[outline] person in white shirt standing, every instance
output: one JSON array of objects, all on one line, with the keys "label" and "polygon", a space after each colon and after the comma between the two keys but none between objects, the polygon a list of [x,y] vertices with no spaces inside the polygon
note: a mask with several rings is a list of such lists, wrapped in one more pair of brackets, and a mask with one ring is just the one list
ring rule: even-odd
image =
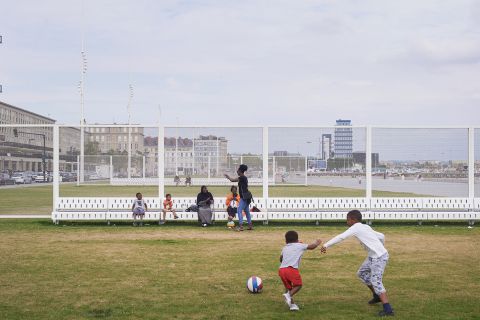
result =
[{"label": "person in white shirt standing", "polygon": [[317,239],[313,244],[307,244],[299,243],[297,231],[288,231],[285,235],[286,244],[283,249],[280,258],[281,264],[279,270],[279,275],[287,291],[283,296],[291,311],[296,311],[300,308],[293,302],[293,296],[303,287],[302,279],[298,270],[301,259],[306,249],[311,250],[316,248],[321,244],[321,240]]},{"label": "person in white shirt standing", "polygon": [[347,224],[350,228],[343,233],[333,238],[324,244],[321,248],[321,253],[326,253],[328,248],[352,236],[356,237],[362,245],[368,251],[368,256],[359,269],[357,273],[362,282],[366,284],[373,294],[373,299],[367,302],[372,305],[382,301],[384,310],[379,312],[379,316],[393,316],[394,312],[388,300],[385,287],[383,285],[383,274],[389,258],[388,251],[384,248],[385,237],[383,234],[375,231],[369,226],[362,223],[362,213],[357,210],[353,210],[347,213]]}]

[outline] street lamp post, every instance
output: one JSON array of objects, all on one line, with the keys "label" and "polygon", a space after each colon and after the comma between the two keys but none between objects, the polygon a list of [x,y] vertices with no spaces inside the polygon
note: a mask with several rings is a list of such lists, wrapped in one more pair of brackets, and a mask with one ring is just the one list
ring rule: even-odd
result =
[{"label": "street lamp post", "polygon": [[[305,156],[305,186],[308,186],[308,150],[307,153]],[[307,146],[308,144],[312,144],[312,142],[310,141],[306,141]]]},{"label": "street lamp post", "polygon": [[178,176],[178,144],[179,134],[178,130],[179,124],[179,119],[177,116],[176,120],[177,124],[176,128],[175,141],[175,176]]},{"label": "street lamp post", "polygon": [[87,62],[86,53],[84,50],[84,41],[82,36],[82,49],[81,54],[82,58],[81,63],[81,79],[79,85],[81,117],[80,122],[80,155],[79,162],[80,168],[77,170],[79,171],[77,181],[83,183],[84,181],[84,160],[85,152],[84,148],[85,142],[85,138],[84,133],[85,129],[84,127],[85,123],[84,110],[84,88],[85,76],[87,69]]},{"label": "street lamp post", "polygon": [[19,133],[37,136],[42,136],[43,140],[43,146],[42,161],[43,179],[45,183],[46,181],[46,135],[44,134],[28,132],[20,131],[19,130],[15,128],[16,129],[13,129],[14,136],[17,137]]}]

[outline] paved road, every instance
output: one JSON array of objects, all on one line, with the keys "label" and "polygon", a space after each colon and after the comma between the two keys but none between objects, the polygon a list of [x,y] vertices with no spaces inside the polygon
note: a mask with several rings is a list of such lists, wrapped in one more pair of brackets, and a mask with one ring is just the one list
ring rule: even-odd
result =
[{"label": "paved road", "polygon": [[23,188],[36,187],[38,187],[52,184],[51,182],[47,182],[45,183],[40,183],[24,184],[6,185],[4,185],[0,186],[0,190],[5,189]]},{"label": "paved road", "polygon": [[[23,184],[8,185],[4,186],[5,185],[0,186],[0,190],[5,189],[23,188],[34,187],[39,187],[48,185],[52,185],[52,182],[40,182],[42,183]],[[71,184],[76,184],[76,182],[61,182],[60,185],[68,184],[73,185]]]},{"label": "paved road", "polygon": [[34,214],[28,215],[19,214],[17,215],[0,215],[0,219],[36,219],[51,218],[51,215],[32,215]]},{"label": "paved road", "polygon": [[[395,192],[405,192],[425,195],[455,197],[468,197],[468,183],[462,182],[427,181],[427,180],[422,181],[393,179],[386,179],[373,177],[372,188],[376,190]],[[347,177],[322,177],[308,176],[308,183],[312,185],[331,186],[358,189],[365,189],[365,179],[363,176],[360,185],[357,178]],[[304,177],[291,177],[287,182],[304,184]],[[476,190],[480,190],[480,184],[476,184]]]}]

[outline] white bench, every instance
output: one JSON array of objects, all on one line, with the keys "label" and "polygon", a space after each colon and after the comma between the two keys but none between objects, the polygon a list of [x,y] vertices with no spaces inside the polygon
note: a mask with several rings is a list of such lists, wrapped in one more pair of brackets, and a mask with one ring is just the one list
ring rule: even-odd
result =
[{"label": "white bench", "polygon": [[422,198],[422,209],[430,211],[434,210],[435,211],[469,211],[474,209],[474,205],[473,201],[469,198]]},{"label": "white bench", "polygon": [[[360,210],[367,221],[376,220],[465,220],[472,222],[480,219],[480,198],[471,199],[467,198],[373,198],[369,200],[364,198],[279,198],[272,197],[267,199],[258,197],[250,206],[256,205],[262,212],[252,212],[252,219],[257,221],[280,220],[345,220],[348,211],[354,209]],[[108,221],[133,220],[131,209],[134,199],[130,197],[114,198],[86,198],[62,197],[57,200],[51,217],[54,222],[63,221]],[[197,213],[184,211],[197,201],[195,197],[185,197],[183,198],[173,198],[173,204],[180,220],[192,221],[197,220]],[[148,209],[143,220],[159,220],[163,205],[163,200],[155,197],[145,197]],[[226,204],[224,198],[216,198],[214,205],[214,220],[227,220]],[[173,213],[167,213],[167,220],[173,219]]]},{"label": "white bench", "polygon": [[320,215],[318,211],[318,198],[277,198],[273,197],[267,199],[268,216],[268,220],[320,220]]},{"label": "white bench", "polygon": [[346,216],[349,211],[355,209],[360,210],[362,214],[364,220],[373,220],[373,216],[369,210],[370,206],[366,198],[358,197],[352,197],[336,198],[330,197],[332,198],[318,198],[319,203],[320,219],[328,221],[337,220],[346,220]]},{"label": "white bench", "polygon": [[322,211],[346,211],[356,209],[363,211],[368,210],[370,206],[366,198],[354,197],[346,197],[344,198],[318,198],[319,210]]},{"label": "white bench", "polygon": [[52,213],[52,221],[101,221],[106,219],[106,215],[108,208],[108,198],[88,198],[84,197],[80,198],[67,197],[63,197],[58,199],[55,205],[55,209]]},{"label": "white bench", "polygon": [[422,198],[403,198],[383,197],[381,198],[372,198],[370,208],[373,214],[375,220],[414,220],[419,221],[428,219],[428,213],[419,211],[422,209]]},{"label": "white bench", "polygon": [[[128,197],[130,198],[108,198],[108,210],[106,214],[106,221],[117,221],[128,220],[133,221],[132,208],[134,202],[134,198]],[[144,220],[154,220],[158,221],[160,217],[159,215],[159,211],[161,204],[158,198],[147,198],[147,197],[143,199],[147,205],[148,209],[145,213]]]}]

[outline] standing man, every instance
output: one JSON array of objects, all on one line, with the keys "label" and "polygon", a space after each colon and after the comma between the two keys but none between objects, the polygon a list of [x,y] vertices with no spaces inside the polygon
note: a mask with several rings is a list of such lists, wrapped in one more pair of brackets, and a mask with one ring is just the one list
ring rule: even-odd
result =
[{"label": "standing man", "polygon": [[243,216],[242,212],[245,212],[247,219],[248,226],[248,230],[253,230],[253,226],[251,220],[251,216],[249,206],[252,200],[252,195],[248,188],[248,179],[245,175],[245,173],[248,169],[247,165],[241,164],[237,170],[238,178],[232,178],[227,174],[225,174],[225,177],[232,182],[238,182],[238,187],[240,198],[240,202],[237,209],[237,214],[239,222],[239,226],[236,231],[243,231]]}]

